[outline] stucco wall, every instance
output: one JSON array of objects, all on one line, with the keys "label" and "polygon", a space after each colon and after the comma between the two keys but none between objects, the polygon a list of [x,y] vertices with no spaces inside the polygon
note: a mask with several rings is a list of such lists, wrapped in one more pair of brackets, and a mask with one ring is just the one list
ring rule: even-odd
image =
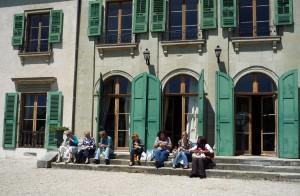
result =
[{"label": "stucco wall", "polygon": [[[82,70],[78,74],[78,83],[82,84],[78,88],[77,96],[82,92],[86,92],[84,100],[77,97],[76,116],[76,129],[93,128],[94,132],[96,131],[96,99],[93,100],[91,85],[91,78],[94,77],[94,85],[99,77],[99,73],[105,74],[109,74],[112,70],[125,72],[134,77],[140,73],[150,71],[155,73],[161,81],[171,72],[177,69],[185,68],[198,73],[204,68],[205,80],[205,89],[207,101],[205,117],[206,128],[208,133],[209,143],[214,144],[215,114],[215,72],[220,70],[228,73],[231,77],[235,77],[240,72],[252,66],[261,66],[270,70],[275,75],[279,76],[292,69],[300,69],[300,59],[296,57],[300,52],[300,13],[299,9],[300,5],[300,1],[293,1],[294,5],[294,25],[279,28],[278,34],[282,36],[282,40],[278,47],[277,53],[272,51],[272,43],[261,43],[249,45],[241,45],[239,54],[235,52],[232,43],[228,41],[228,31],[224,29],[220,28],[220,10],[218,6],[218,29],[204,31],[204,36],[206,44],[201,55],[197,51],[197,47],[193,46],[189,47],[174,47],[169,49],[168,55],[163,54],[163,49],[160,43],[160,35],[157,33],[146,33],[137,35],[138,47],[135,51],[135,55],[131,57],[127,49],[116,51],[104,51],[103,59],[99,56],[99,52],[95,49],[95,64],[93,64],[93,55],[82,55],[78,60],[82,62]],[[80,47],[80,51],[93,52],[93,40],[87,41],[87,36],[86,32],[87,22],[87,7],[85,4],[82,8],[81,32],[80,36],[82,41]],[[143,54],[146,47],[151,51],[151,67],[146,66]],[[222,53],[220,57],[221,63],[218,65],[214,50],[218,44],[222,49]],[[92,106],[94,105],[94,116],[83,120],[79,113],[90,115]],[[271,9],[271,24],[274,21],[273,8],[274,1],[271,0],[270,11]],[[83,69],[85,65],[87,69]],[[93,125],[88,123],[93,122]]]},{"label": "stucco wall", "polygon": [[[5,93],[10,92],[16,92],[15,85],[11,78],[43,77],[55,77],[57,80],[57,89],[62,92],[64,97],[63,108],[63,125],[66,126],[71,127],[72,119],[73,84],[74,70],[76,31],[77,2],[76,0],[62,1],[61,0],[53,1],[48,0],[40,1],[0,1],[0,23],[1,27],[0,34],[0,52],[1,56],[0,61],[0,117],[0,145],[2,148],[4,110],[5,100]],[[57,44],[53,44],[53,59],[49,64],[42,60],[34,58],[26,59],[23,66],[18,55],[18,49],[14,48],[11,43],[11,39],[13,34],[13,18],[14,14],[23,12],[27,10],[46,9],[44,8],[62,9],[64,14],[64,21],[62,43]],[[56,83],[53,87],[56,88]]]}]

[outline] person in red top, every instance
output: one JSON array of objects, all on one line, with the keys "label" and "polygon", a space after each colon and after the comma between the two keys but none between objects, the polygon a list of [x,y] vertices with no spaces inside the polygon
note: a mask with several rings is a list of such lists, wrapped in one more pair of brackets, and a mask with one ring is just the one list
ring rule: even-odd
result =
[{"label": "person in red top", "polygon": [[192,148],[189,151],[193,153],[192,158],[192,170],[190,175],[191,179],[192,177],[196,177],[205,178],[206,176],[205,168],[206,170],[208,166],[208,164],[213,160],[211,160],[214,156],[214,152],[210,145],[208,144],[206,138],[202,136],[199,136],[197,142],[197,144]]}]

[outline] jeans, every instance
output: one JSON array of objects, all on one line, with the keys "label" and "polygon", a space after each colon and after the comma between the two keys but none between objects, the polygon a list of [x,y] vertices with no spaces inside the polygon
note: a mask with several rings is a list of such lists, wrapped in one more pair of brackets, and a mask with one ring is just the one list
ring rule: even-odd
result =
[{"label": "jeans", "polygon": [[143,152],[143,149],[141,148],[136,149],[132,148],[130,152],[130,161],[133,162],[134,162],[134,155],[137,155],[139,160],[140,160],[142,152]]},{"label": "jeans", "polygon": [[155,161],[159,162],[158,163],[159,168],[160,167],[164,166],[164,161],[166,161],[168,159],[169,151],[165,149],[161,150],[155,150],[154,153],[154,157]]},{"label": "jeans", "polygon": [[111,149],[108,147],[104,148],[98,148],[96,152],[95,159],[98,160],[100,159],[100,155],[103,154],[105,159],[109,159],[109,155],[113,153],[112,149]]},{"label": "jeans", "polygon": [[183,161],[183,165],[186,166],[188,166],[189,162],[188,164],[188,156],[192,155],[188,152],[181,151],[177,153],[173,161],[173,166],[179,165],[178,164],[182,161]]}]

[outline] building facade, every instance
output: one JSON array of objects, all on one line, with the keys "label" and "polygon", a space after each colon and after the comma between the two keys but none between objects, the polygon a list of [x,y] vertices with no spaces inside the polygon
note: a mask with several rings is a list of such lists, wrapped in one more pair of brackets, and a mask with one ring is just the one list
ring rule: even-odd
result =
[{"label": "building facade", "polygon": [[[61,91],[64,96],[62,113],[63,123],[54,125],[70,126],[73,120],[75,134],[82,138],[84,130],[90,130],[95,138],[100,130],[106,130],[113,138],[115,151],[128,151],[131,134],[136,131],[145,142],[148,149],[151,149],[158,130],[165,130],[175,145],[185,130],[194,143],[199,135],[206,136],[210,144],[215,147],[217,155],[264,155],[289,158],[300,158],[299,129],[299,87],[298,72],[300,68],[300,61],[297,57],[300,39],[300,2],[288,0],[132,0],[83,0],[79,1],[58,1],[54,3],[43,3],[35,5],[2,6],[4,17],[11,18],[0,22],[7,24],[13,29],[13,17],[17,7],[21,11],[34,9],[38,6],[64,10],[62,47],[53,45],[53,60],[48,64],[42,64],[46,71],[41,73],[41,67],[25,57],[22,65],[20,53],[8,42],[13,32],[2,32],[1,40],[6,46],[3,53],[13,57],[1,59],[1,65],[8,71],[7,65],[13,69],[2,77],[11,87],[4,85],[1,90],[3,103],[6,92],[17,92],[22,95],[22,91],[18,91],[18,82],[23,86],[32,82],[30,78],[41,77],[56,78],[56,91]],[[20,134],[20,120],[16,128],[16,135]],[[73,98],[72,87],[76,90]],[[78,12],[78,24],[75,19]],[[75,107],[72,112],[72,103]]]},{"label": "building facade", "polygon": [[1,45],[0,49],[2,56],[0,60],[0,75],[1,85],[0,90],[1,94],[0,99],[0,116],[1,120],[0,127],[1,132],[0,136],[1,156],[22,156],[24,152],[31,152],[35,153],[39,156],[54,146],[54,136],[53,127],[60,126],[66,126],[71,127],[72,123],[73,104],[73,93],[75,58],[75,52],[77,19],[77,1],[73,0],[51,0],[41,1],[37,0],[31,1],[12,1],[0,1],[0,23],[4,28],[0,32],[0,40]]}]

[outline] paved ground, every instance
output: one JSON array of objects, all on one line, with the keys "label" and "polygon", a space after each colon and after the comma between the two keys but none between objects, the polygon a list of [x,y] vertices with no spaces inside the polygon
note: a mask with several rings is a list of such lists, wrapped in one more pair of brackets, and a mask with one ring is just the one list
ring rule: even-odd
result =
[{"label": "paved ground", "polygon": [[212,178],[201,180],[197,178],[191,179],[187,177],[173,176],[164,176],[136,174],[109,172],[90,171],[51,169],[36,169],[36,161],[28,159],[0,159],[0,195],[6,196],[21,195],[67,195],[76,196],[95,195],[99,196],[112,195],[117,195],[122,196],[126,195],[139,196],[152,195],[150,196],[160,195],[169,196],[174,195],[178,196],[182,195],[187,196],[199,195],[212,196],[247,196],[261,196],[300,196],[300,183],[290,183],[263,181],[232,180],[226,179],[212,179]]}]

